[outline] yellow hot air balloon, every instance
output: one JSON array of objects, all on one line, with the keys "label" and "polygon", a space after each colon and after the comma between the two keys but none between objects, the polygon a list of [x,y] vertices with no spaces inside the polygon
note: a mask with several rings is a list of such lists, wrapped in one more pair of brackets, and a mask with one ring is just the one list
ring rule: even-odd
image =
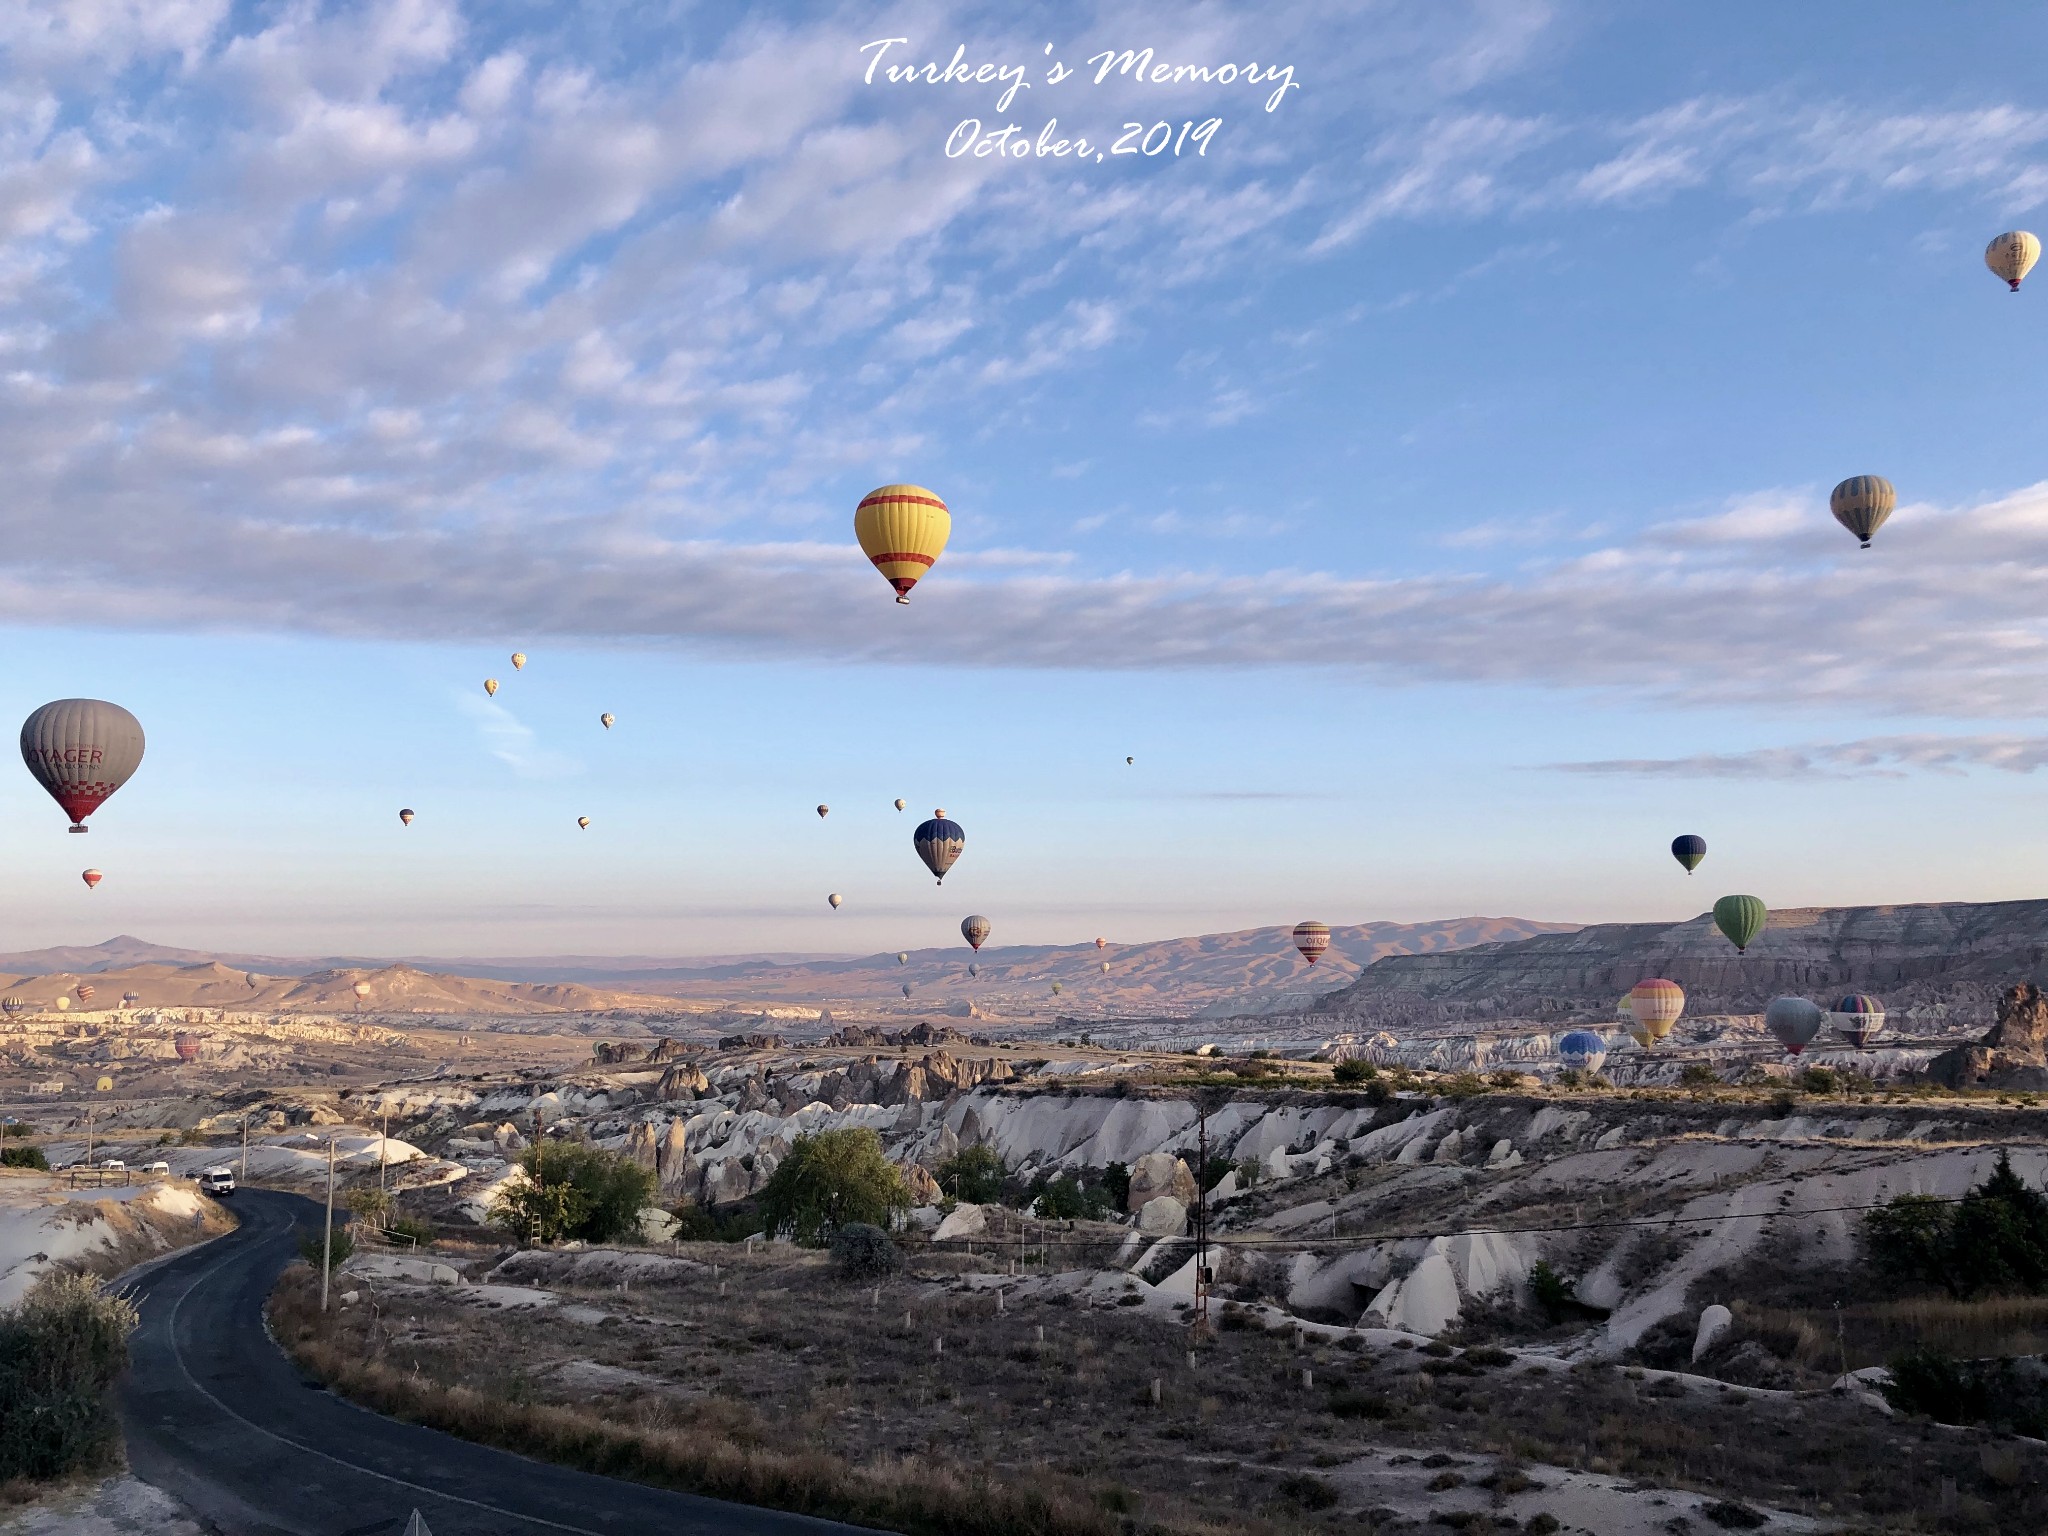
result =
[{"label": "yellow hot air balloon", "polygon": [[110,1092],[114,1085],[111,1076],[102,1076],[97,1079],[95,1086],[97,1092]]},{"label": "yellow hot air balloon", "polygon": [[484,682],[484,689],[487,695],[494,697],[499,688],[499,682],[494,678],[487,678]]},{"label": "yellow hot air balloon", "polygon": [[1985,262],[1990,271],[2008,283],[2010,290],[2017,292],[2024,278],[2038,260],[2042,248],[2039,239],[2027,231],[2011,231],[1996,236],[1985,249]]},{"label": "yellow hot air balloon", "polygon": [[910,590],[930,569],[943,552],[950,534],[950,514],[943,500],[925,488],[909,484],[889,484],[871,491],[860,501],[855,514],[855,532],[863,552],[896,590],[898,603],[908,603]]},{"label": "yellow hot air balloon", "polygon": [[579,828],[586,829],[590,824],[590,818],[587,816],[578,816],[577,823]]},{"label": "yellow hot air balloon", "polygon": [[523,669],[527,659],[524,652],[513,652],[509,658],[515,671]]}]

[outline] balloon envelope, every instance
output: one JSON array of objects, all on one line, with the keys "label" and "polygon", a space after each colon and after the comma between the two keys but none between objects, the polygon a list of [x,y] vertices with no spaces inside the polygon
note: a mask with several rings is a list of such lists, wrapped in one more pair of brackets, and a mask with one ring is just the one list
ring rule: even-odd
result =
[{"label": "balloon envelope", "polygon": [[577,821],[579,828],[586,829],[590,824],[590,818],[587,816],[578,816]]},{"label": "balloon envelope", "polygon": [[901,987],[901,993],[906,999],[912,995],[912,985],[906,982]]},{"label": "balloon envelope", "polygon": [[978,964],[971,962],[968,968],[968,976],[973,977],[978,977]]},{"label": "balloon envelope", "polygon": [[930,819],[918,825],[913,834],[914,848],[920,858],[940,882],[964,849],[964,831],[958,824],[946,818],[941,809]]},{"label": "balloon envelope", "polygon": [[144,735],[138,720],[126,709],[103,700],[67,699],[50,702],[30,715],[21,729],[20,744],[24,761],[32,775],[70,817],[73,831],[85,832],[84,821],[132,776],[144,754]]},{"label": "balloon envelope", "polygon": [[985,916],[974,914],[964,918],[959,928],[963,937],[976,952],[990,934],[992,925]]},{"label": "balloon envelope", "polygon": [[96,988],[91,984],[82,982],[74,988],[75,993],[80,1001],[89,1001],[96,993]]},{"label": "balloon envelope", "polygon": [[511,664],[515,670],[522,670],[527,659],[523,652],[513,652],[510,657]]},{"label": "balloon envelope", "polygon": [[199,1037],[192,1033],[181,1032],[174,1037],[174,1048],[178,1059],[183,1062],[189,1062],[195,1059],[199,1053],[200,1045]]},{"label": "balloon envelope", "polygon": [[894,802],[894,807],[900,812],[907,808],[907,801],[902,798],[897,798]]},{"label": "balloon envelope", "polygon": [[896,957],[899,965],[906,965],[909,957],[907,952],[899,952]]},{"label": "balloon envelope", "polygon": [[1604,1037],[1590,1030],[1572,1030],[1563,1035],[1557,1043],[1558,1055],[1566,1067],[1584,1071],[1598,1072],[1607,1057],[1607,1043]]},{"label": "balloon envelope", "polygon": [[1896,506],[1896,490],[1886,478],[1872,475],[1860,475],[1844,480],[1835,487],[1830,498],[1830,507],[1836,519],[1868,548],[1875,533],[1887,519]]},{"label": "balloon envelope", "polygon": [[600,721],[602,726],[608,730],[612,727],[615,722],[615,716],[609,712],[605,712],[600,715]]},{"label": "balloon envelope", "polygon": [[826,817],[829,813],[829,806],[821,803],[816,808],[816,814],[822,819]]},{"label": "balloon envelope", "polygon": [[1742,953],[1764,931],[1768,918],[1768,911],[1761,899],[1751,895],[1730,895],[1718,899],[1711,912],[1716,926]]},{"label": "balloon envelope", "polygon": [[27,999],[19,996],[10,996],[0,999],[0,1010],[9,1015],[16,1014],[26,1010],[29,1006]]},{"label": "balloon envelope", "polygon": [[71,1003],[69,996],[59,996],[55,1001],[55,1008],[61,1012],[69,1010]]},{"label": "balloon envelope", "polygon": [[950,515],[945,503],[930,490],[911,484],[890,484],[875,489],[862,498],[855,512],[855,533],[863,551],[896,592],[898,603],[907,603],[909,592],[942,554],[950,534]]},{"label": "balloon envelope", "polygon": [[372,990],[371,986],[366,980],[355,983],[352,990],[357,997],[362,998],[368,997]]},{"label": "balloon envelope", "polygon": [[1865,994],[1850,994],[1836,1000],[1829,1015],[1829,1021],[1836,1033],[1858,1049],[1866,1048],[1885,1026],[1885,1012],[1881,1001]]},{"label": "balloon envelope", "polygon": [[89,888],[96,888],[103,878],[102,872],[96,868],[88,868],[82,872],[81,878]]},{"label": "balloon envelope", "polygon": [[828,903],[830,907],[836,910],[843,904],[843,897],[838,893],[833,893],[828,896]]},{"label": "balloon envelope", "polygon": [[1319,921],[1305,920],[1293,927],[1292,936],[1295,946],[1310,965],[1314,965],[1321,956],[1328,950],[1330,942],[1330,931],[1327,925]]},{"label": "balloon envelope", "polygon": [[1683,1012],[1686,996],[1678,984],[1662,977],[1637,982],[1623,1001],[1628,1015],[1646,1038],[1642,1043],[1653,1044],[1668,1037]]},{"label": "balloon envelope", "polygon": [[1693,872],[1703,860],[1707,852],[1705,840],[1697,835],[1687,834],[1675,838],[1671,845],[1671,853],[1689,874]]},{"label": "balloon envelope", "polygon": [[403,808],[398,814],[402,825],[409,826],[415,818],[415,812],[409,808]]},{"label": "balloon envelope", "polygon": [[2040,241],[2031,233],[2024,231],[2010,231],[1996,236],[1985,249],[1985,263],[1990,270],[2008,283],[2010,290],[2018,291],[2021,282],[2039,258],[2041,248]]},{"label": "balloon envelope", "polygon": [[1807,999],[1799,997],[1784,996],[1772,1000],[1766,1008],[1765,1026],[1789,1054],[1796,1056],[1818,1035],[1825,1021],[1825,1015],[1818,1005]]}]

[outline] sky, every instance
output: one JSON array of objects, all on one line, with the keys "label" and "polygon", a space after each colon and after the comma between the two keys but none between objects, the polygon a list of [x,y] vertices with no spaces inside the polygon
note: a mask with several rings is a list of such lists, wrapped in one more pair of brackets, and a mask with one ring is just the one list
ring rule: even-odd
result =
[{"label": "sky", "polygon": [[[72,695],[123,702],[149,733],[143,767],[79,839],[24,771],[0,776],[0,937],[8,949],[109,937],[276,954],[852,953],[950,942],[965,912],[988,914],[999,942],[1130,941],[1272,923],[1510,915],[1566,921],[1685,919],[1733,890],[1782,906],[2031,897],[2048,851],[2048,438],[2040,425],[2048,272],[2012,296],[1982,265],[1991,235],[2048,221],[2048,10],[2010,5],[1387,3],[728,6],[523,0],[27,0],[0,13],[0,716]],[[853,505],[894,480],[933,487],[954,516],[947,554],[902,607],[852,541]],[[1829,518],[1828,488],[1864,472],[1894,480],[1901,505],[1868,552]],[[940,805],[967,829],[967,852],[940,888],[913,856],[911,827]],[[1213,76],[1132,80],[1121,49]],[[1665,850],[1684,831],[1711,848],[1689,879]]]}]

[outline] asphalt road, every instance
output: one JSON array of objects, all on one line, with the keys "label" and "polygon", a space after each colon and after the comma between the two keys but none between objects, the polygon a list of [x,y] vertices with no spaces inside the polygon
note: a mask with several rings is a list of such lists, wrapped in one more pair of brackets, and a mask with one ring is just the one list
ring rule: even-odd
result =
[{"label": "asphalt road", "polygon": [[229,1536],[399,1536],[416,1508],[436,1536],[605,1536],[642,1532],[675,1536],[821,1536],[860,1528],[650,1488],[544,1464],[383,1417],[348,1403],[306,1379],[268,1336],[261,1311],[270,1288],[295,1253],[294,1224],[318,1224],[321,1207],[301,1197],[245,1188],[232,1197],[240,1230],[146,1270],[129,1287],[142,1315],[120,1404],[130,1463],[137,1475],[169,1492]]}]

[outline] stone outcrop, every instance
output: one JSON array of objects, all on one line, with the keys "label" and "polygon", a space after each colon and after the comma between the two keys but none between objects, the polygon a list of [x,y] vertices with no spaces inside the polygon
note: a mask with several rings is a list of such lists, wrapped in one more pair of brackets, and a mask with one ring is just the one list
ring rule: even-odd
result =
[{"label": "stone outcrop", "polygon": [[784,1043],[779,1035],[767,1033],[747,1033],[720,1038],[719,1048],[726,1050],[744,1049],[763,1050],[779,1049]]},{"label": "stone outcrop", "polygon": [[593,1045],[592,1056],[593,1064],[601,1066],[630,1064],[641,1060],[647,1055],[647,1048],[624,1042],[598,1042]]},{"label": "stone outcrop", "polygon": [[876,1026],[848,1025],[835,1032],[823,1042],[826,1046],[917,1047],[941,1046],[949,1044],[992,1045],[990,1037],[968,1035],[951,1027],[921,1021],[900,1031],[890,1032]]},{"label": "stone outcrop", "polygon": [[1668,977],[1686,988],[1689,1015],[1757,1013],[1775,995],[1871,992],[1887,1001],[1897,1034],[1907,1007],[1945,1008],[1951,1021],[1989,1023],[1994,989],[2017,977],[2048,986],[2048,900],[1773,910],[1764,933],[1741,954],[1725,941],[1706,913],[1677,924],[1608,924],[1434,953],[1393,954],[1368,965],[1354,984],[1317,1001],[1316,1012],[1368,1021],[1609,1016],[1616,996],[1646,976]]},{"label": "stone outcrop", "polygon": [[932,1172],[921,1165],[911,1164],[902,1170],[905,1184],[913,1206],[937,1205],[944,1196]]},{"label": "stone outcrop", "polygon": [[1149,1237],[1178,1237],[1186,1230],[1188,1205],[1171,1195],[1161,1194],[1147,1201],[1138,1212],[1137,1229],[1140,1234]]},{"label": "stone outcrop", "polygon": [[1151,1153],[1139,1158],[1132,1164],[1127,1209],[1139,1213],[1156,1197],[1169,1196],[1180,1203],[1183,1211],[1195,1203],[1198,1193],[1196,1180],[1184,1161],[1168,1153]]},{"label": "stone outcrop", "polygon": [[650,1171],[656,1171],[658,1156],[658,1147],[654,1127],[651,1123],[643,1121],[632,1126],[628,1136],[625,1154],[630,1161]]},{"label": "stone outcrop", "polygon": [[679,1118],[670,1120],[657,1146],[656,1167],[661,1191],[666,1194],[693,1193],[700,1171],[688,1151],[686,1122]]},{"label": "stone outcrop", "polygon": [[1956,1047],[1934,1058],[1925,1069],[1929,1080],[1950,1088],[1982,1087],[2033,1090],[2048,1087],[2048,997],[2031,980],[2008,987],[1998,1000],[1995,1022],[1978,1043]]},{"label": "stone outcrop", "polygon": [[700,1068],[691,1063],[680,1063],[669,1067],[663,1074],[657,1089],[657,1097],[663,1102],[684,1101],[709,1096],[712,1091],[710,1082]]}]

